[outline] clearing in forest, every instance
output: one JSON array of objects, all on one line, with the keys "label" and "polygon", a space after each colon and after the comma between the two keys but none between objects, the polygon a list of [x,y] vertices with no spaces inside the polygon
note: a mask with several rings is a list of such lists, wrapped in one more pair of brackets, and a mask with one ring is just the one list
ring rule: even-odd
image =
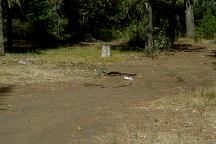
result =
[{"label": "clearing in forest", "polygon": [[[50,50],[42,50],[34,53],[18,54],[12,54],[0,58],[0,80],[1,84],[0,93],[0,139],[2,144],[118,144],[140,144],[144,143],[149,144],[155,143],[166,144],[180,143],[197,144],[212,144],[216,143],[216,92],[215,84],[216,78],[216,64],[215,45],[199,44],[179,44],[174,51],[156,55],[155,57],[149,58],[138,52],[123,51],[117,49],[125,47],[116,45],[111,58],[101,58],[99,46],[97,45],[67,48],[63,48]],[[133,80],[124,79],[124,75],[129,75]]]}]

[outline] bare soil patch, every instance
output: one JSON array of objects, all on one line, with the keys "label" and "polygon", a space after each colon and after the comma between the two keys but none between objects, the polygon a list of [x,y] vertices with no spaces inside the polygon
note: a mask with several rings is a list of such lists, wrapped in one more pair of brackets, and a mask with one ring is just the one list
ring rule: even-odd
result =
[{"label": "bare soil patch", "polygon": [[[216,66],[215,45],[194,44],[185,46],[180,45],[175,52],[170,52],[159,55],[153,59],[134,53],[126,58],[118,58],[122,55],[118,52],[114,62],[110,60],[104,63],[101,69],[106,72],[115,72],[131,74],[136,74],[136,76],[132,76],[133,80],[126,80],[120,75],[115,76],[103,75],[102,71],[96,73],[99,77],[86,78],[83,75],[81,79],[71,79],[68,81],[54,82],[20,85],[16,83],[13,87],[0,90],[0,131],[0,138],[2,143],[13,144],[21,143],[24,144],[76,144],[130,144],[155,143],[166,144],[181,143],[212,144],[216,143],[215,104],[197,109],[187,104],[188,102],[181,98],[185,97],[192,101],[196,100],[196,96],[189,94],[211,86],[214,89],[216,79],[215,70]],[[90,64],[98,66],[94,62]],[[54,68],[58,71],[58,66]],[[216,94],[213,91],[212,96]],[[54,63],[49,64],[54,66]],[[89,69],[86,73],[89,74]],[[8,76],[7,80],[10,80]]]}]

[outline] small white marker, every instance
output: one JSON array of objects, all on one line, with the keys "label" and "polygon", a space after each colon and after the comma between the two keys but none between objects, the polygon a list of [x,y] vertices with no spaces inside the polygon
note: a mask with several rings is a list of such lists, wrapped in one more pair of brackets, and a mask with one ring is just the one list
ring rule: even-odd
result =
[{"label": "small white marker", "polygon": [[128,80],[133,80],[133,78],[132,77],[124,76],[123,75],[123,79]]}]

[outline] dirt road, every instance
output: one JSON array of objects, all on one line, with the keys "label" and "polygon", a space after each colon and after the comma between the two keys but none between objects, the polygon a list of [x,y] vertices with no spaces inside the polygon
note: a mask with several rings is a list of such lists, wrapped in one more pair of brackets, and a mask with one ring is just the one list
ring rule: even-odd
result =
[{"label": "dirt road", "polygon": [[[212,46],[207,47],[198,46],[182,48],[180,52],[161,55],[157,58],[153,59],[144,57],[135,57],[130,61],[118,64],[113,64],[106,67],[105,71],[113,71],[133,73],[137,74],[132,81],[123,80],[121,76],[112,77],[104,76],[100,79],[84,81],[75,81],[67,83],[50,83],[41,85],[9,86],[0,90],[0,144],[93,144],[114,143],[118,140],[118,143],[125,143],[125,139],[132,139],[138,132],[153,135],[158,131],[171,132],[181,130],[187,122],[182,116],[181,112],[163,112],[155,110],[141,109],[156,99],[166,96],[172,96],[178,93],[193,89],[214,85],[216,80],[216,62],[215,51],[216,47]],[[206,140],[210,143],[215,143],[213,135],[216,129],[210,128],[206,131],[201,131],[193,136],[202,137],[202,142]],[[197,126],[187,128],[185,132],[192,135],[197,132]],[[162,125],[158,126],[155,124],[162,119],[167,125]],[[191,116],[192,121],[194,116]]]}]

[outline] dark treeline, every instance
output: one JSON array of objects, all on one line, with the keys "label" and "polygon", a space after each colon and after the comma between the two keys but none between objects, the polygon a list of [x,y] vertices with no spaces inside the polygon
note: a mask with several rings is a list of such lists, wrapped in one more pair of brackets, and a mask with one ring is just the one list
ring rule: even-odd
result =
[{"label": "dark treeline", "polygon": [[[0,15],[0,53],[3,54],[5,49],[7,51],[14,50],[15,41],[24,40],[46,46],[63,42],[75,43],[81,41],[90,41],[95,40],[110,41],[114,39],[122,39],[130,41],[131,43],[139,46],[144,49],[151,48],[161,49],[170,47],[178,36],[186,36],[198,40],[203,38],[210,39],[215,38],[216,28],[216,4],[215,0],[0,0],[1,4]],[[4,46],[3,36],[6,42]]]}]

